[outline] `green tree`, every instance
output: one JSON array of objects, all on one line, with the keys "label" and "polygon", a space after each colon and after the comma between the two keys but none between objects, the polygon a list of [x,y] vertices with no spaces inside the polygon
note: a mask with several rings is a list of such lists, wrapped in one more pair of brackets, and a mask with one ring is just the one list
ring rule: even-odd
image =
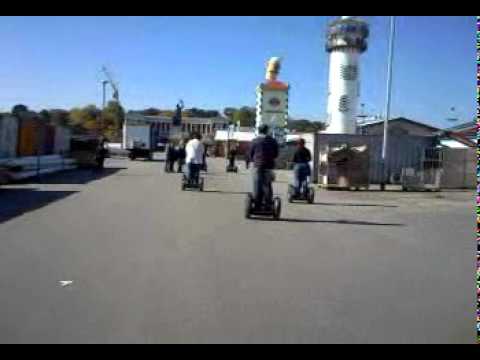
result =
[{"label": "green tree", "polygon": [[44,109],[39,112],[39,116],[41,120],[47,123],[50,123],[51,119],[50,112],[47,110]]},{"label": "green tree", "polygon": [[311,121],[306,119],[302,119],[296,120],[289,119],[288,124],[287,126],[289,130],[297,132],[310,133],[314,133],[325,130],[326,127],[324,122]]},{"label": "green tree", "polygon": [[102,134],[112,141],[118,141],[121,137],[121,132],[125,116],[125,112],[122,106],[118,102],[114,101],[110,101],[102,112],[101,117],[101,127]]},{"label": "green tree", "polygon": [[79,133],[83,133],[86,131],[91,131],[89,132],[100,130],[99,124],[99,120],[101,115],[101,110],[94,105],[89,105],[82,108],[75,108],[70,111],[69,121],[69,125],[73,128],[75,132]]},{"label": "green tree", "polygon": [[146,116],[157,116],[161,114],[162,110],[155,108],[151,107],[144,110],[140,111],[140,113]]},{"label": "green tree", "polygon": [[240,126],[245,127],[254,127],[256,122],[256,109],[251,107],[243,107],[238,110],[236,110],[233,114],[233,121],[236,123],[240,122]]},{"label": "green tree", "polygon": [[70,115],[68,111],[61,109],[53,109],[48,111],[50,123],[57,126],[61,126],[65,127],[69,125],[69,119],[70,121],[69,115]]},{"label": "green tree", "polygon": [[231,121],[233,121],[234,113],[239,110],[237,109],[232,107],[228,107],[223,110],[223,115]]},{"label": "green tree", "polygon": [[28,107],[22,104],[18,104],[14,106],[13,105],[11,112],[14,115],[18,117],[20,114],[25,112],[29,111]]}]

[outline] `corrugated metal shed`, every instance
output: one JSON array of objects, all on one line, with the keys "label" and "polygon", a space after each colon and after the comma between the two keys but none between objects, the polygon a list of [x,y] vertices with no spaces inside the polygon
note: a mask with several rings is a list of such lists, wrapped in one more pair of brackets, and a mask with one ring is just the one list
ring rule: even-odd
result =
[{"label": "corrugated metal shed", "polygon": [[[389,136],[388,143],[387,160],[386,167],[389,179],[393,177],[400,177],[403,168],[410,168],[419,169],[423,164],[425,150],[436,146],[436,137],[413,136],[407,135]],[[343,144],[348,144],[352,146],[357,146],[368,145],[370,156],[370,168],[369,175],[371,184],[379,184],[383,178],[381,158],[382,151],[383,137],[376,135],[357,135],[335,134],[317,134],[317,148],[320,153],[326,151],[327,147],[332,146],[337,146]],[[318,173],[318,156],[316,156],[317,163],[315,168]]]}]

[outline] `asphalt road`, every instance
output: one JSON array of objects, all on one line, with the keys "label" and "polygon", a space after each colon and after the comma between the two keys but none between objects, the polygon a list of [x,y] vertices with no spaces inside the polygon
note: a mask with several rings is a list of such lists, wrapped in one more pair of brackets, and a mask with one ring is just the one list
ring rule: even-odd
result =
[{"label": "asphalt road", "polygon": [[[110,160],[105,174],[77,171],[44,178],[41,184],[30,183],[6,186],[0,190],[0,342],[5,343],[475,343],[475,224],[473,192],[423,193],[334,192],[319,191],[314,205],[284,205],[281,221],[244,220],[243,215],[244,198],[250,184],[247,172],[224,174],[222,161],[212,161],[206,179],[206,193],[181,192],[179,175],[163,174],[163,163],[134,162]],[[285,194],[287,176],[279,172],[276,191]],[[58,281],[73,281],[70,286],[61,287]]]}]

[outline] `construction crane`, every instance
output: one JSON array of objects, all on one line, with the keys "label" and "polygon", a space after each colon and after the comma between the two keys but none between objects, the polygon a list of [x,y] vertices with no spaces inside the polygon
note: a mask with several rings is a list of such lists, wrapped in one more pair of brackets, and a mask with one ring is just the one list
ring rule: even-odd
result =
[{"label": "construction crane", "polygon": [[110,71],[108,70],[106,66],[103,66],[102,69],[103,74],[104,74],[106,78],[107,79],[102,82],[104,91],[104,98],[103,100],[104,104],[103,104],[105,108],[105,88],[106,84],[110,84],[110,85],[112,89],[113,93],[112,97],[114,101],[119,102],[119,93],[118,84],[113,78]]}]

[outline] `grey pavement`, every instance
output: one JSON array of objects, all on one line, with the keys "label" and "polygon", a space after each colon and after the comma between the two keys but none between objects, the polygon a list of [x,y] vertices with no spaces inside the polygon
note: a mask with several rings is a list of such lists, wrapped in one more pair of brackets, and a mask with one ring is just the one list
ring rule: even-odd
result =
[{"label": "grey pavement", "polygon": [[[249,190],[250,178],[244,168],[239,175],[224,173],[224,160],[211,160],[210,173],[206,175],[206,193],[180,192],[180,175],[163,173],[163,162],[111,160],[106,164],[110,169],[103,175],[81,170],[44,178],[41,182],[12,185],[0,188],[0,343],[475,343],[475,236],[474,193],[469,191],[428,193],[318,191],[315,205],[284,205],[280,222],[243,219],[244,193]],[[284,199],[289,175],[280,171],[274,188]],[[61,287],[58,281],[73,280],[71,286]]]}]

